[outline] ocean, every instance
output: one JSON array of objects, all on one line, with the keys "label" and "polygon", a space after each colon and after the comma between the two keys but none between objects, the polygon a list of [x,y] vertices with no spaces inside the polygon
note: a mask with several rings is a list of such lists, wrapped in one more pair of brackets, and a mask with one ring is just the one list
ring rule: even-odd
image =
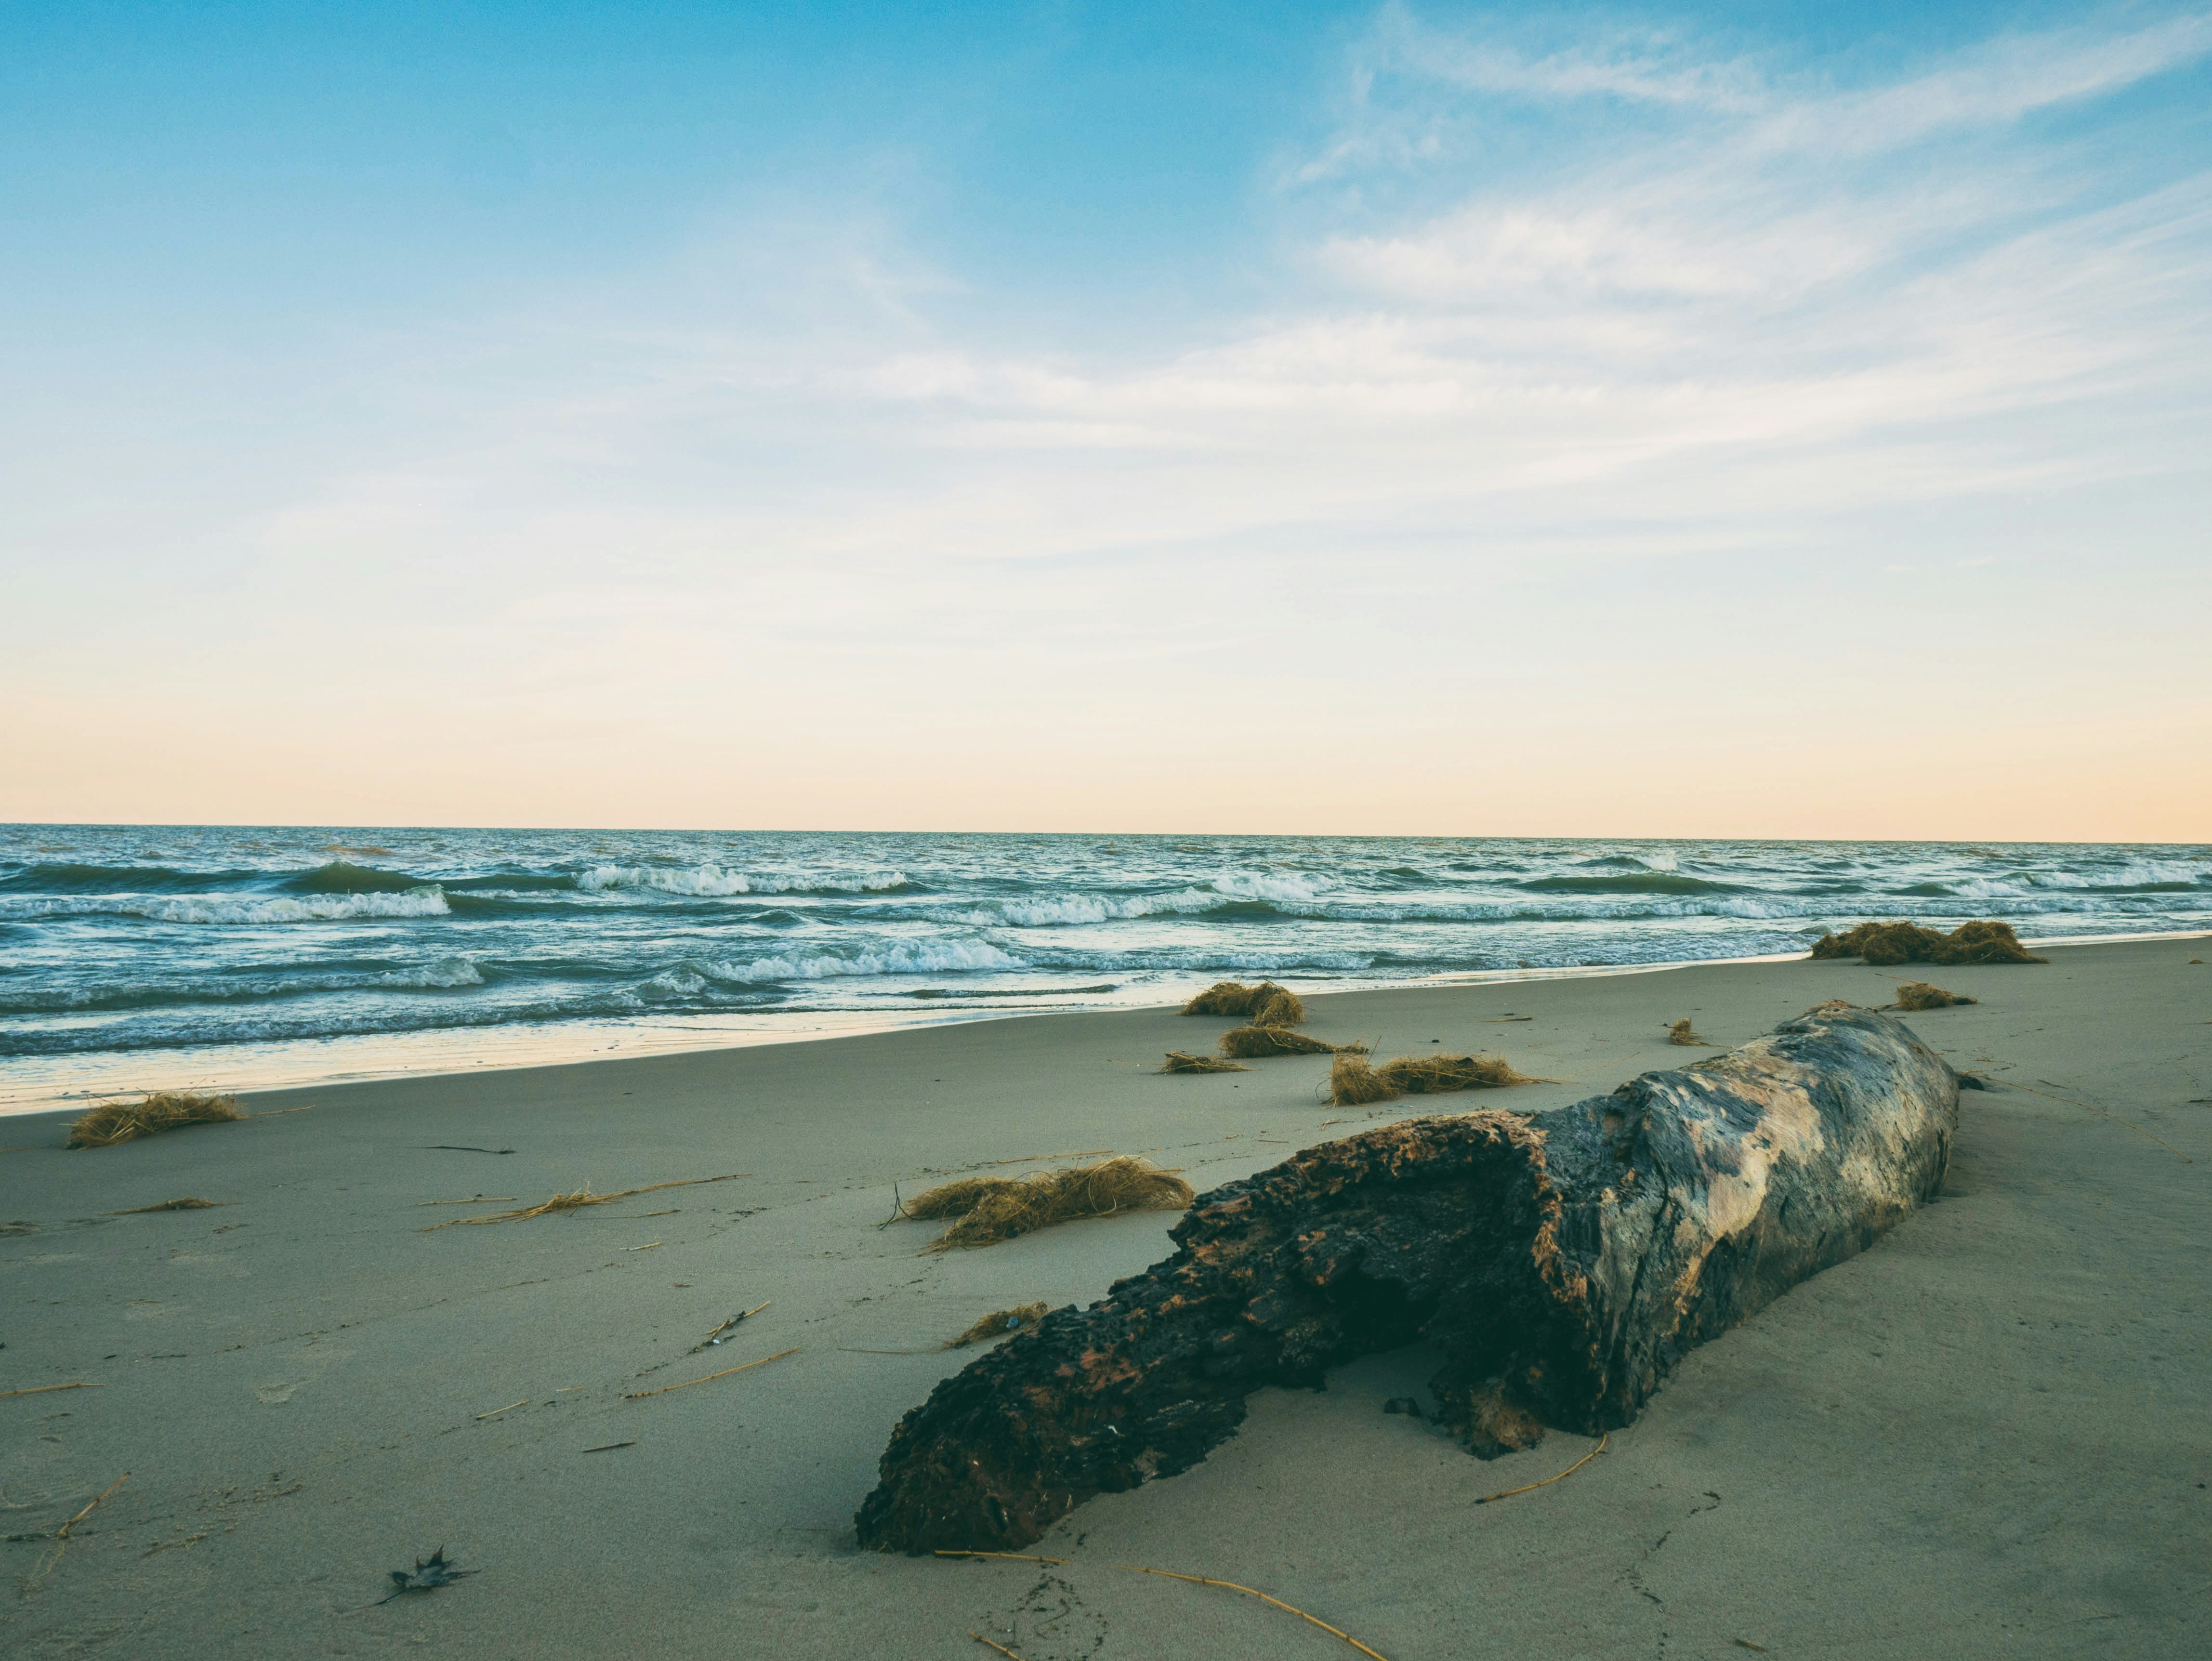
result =
[{"label": "ocean", "polygon": [[1270,976],[1310,991],[1360,988],[1432,977],[1544,974],[1801,952],[1825,929],[1869,918],[2007,919],[2030,940],[2212,929],[2212,846],[792,833],[14,825],[0,828],[0,1105],[20,1108],[162,1082],[270,1083],[787,1037],[1024,1010],[1095,1008],[1170,1001],[1217,978]]}]

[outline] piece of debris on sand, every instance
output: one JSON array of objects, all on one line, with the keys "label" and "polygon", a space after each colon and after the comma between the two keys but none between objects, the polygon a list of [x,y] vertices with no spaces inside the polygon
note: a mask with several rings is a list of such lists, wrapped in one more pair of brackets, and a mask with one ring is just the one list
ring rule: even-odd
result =
[{"label": "piece of debris on sand", "polygon": [[1978,1000],[1969,996],[1954,994],[1924,982],[1908,982],[1899,984],[1896,1007],[1907,1013],[1978,1003]]},{"label": "piece of debris on sand", "polygon": [[988,1342],[1033,1327],[1049,1311],[1050,1305],[1042,1300],[998,1311],[982,1317],[943,1347],[949,1349]]},{"label": "piece of debris on sand", "polygon": [[1228,1016],[1250,1018],[1278,996],[1289,998],[1303,1019],[1303,1007],[1287,990],[1269,981],[1249,986],[1237,982],[1220,982],[1188,1000],[1179,1013],[1187,1016]]},{"label": "piece of debris on sand", "polygon": [[1188,1208],[1195,1191],[1177,1174],[1136,1157],[1121,1156],[1092,1165],[1035,1173],[1018,1178],[971,1176],[924,1192],[905,1208],[908,1215],[917,1218],[952,1217],[952,1226],[926,1250],[936,1251],[989,1245],[1066,1222],[1138,1210],[1180,1210]]},{"label": "piece of debris on sand", "polygon": [[1253,1070],[1235,1062],[1178,1051],[1169,1051],[1163,1067],[1156,1070],[1163,1074],[1210,1074],[1249,1072]]},{"label": "piece of debris on sand", "polygon": [[1994,921],[1970,921],[1947,935],[1906,921],[1862,923],[1840,934],[1825,934],[1811,948],[1810,956],[1816,959],[1860,958],[1869,965],[1886,966],[1917,961],[1940,964],[2043,964],[2049,960],[2026,952],[2008,923]]},{"label": "piece of debris on sand", "polygon": [[140,1103],[106,1102],[93,1109],[71,1124],[66,1145],[72,1149],[110,1147],[191,1125],[241,1121],[248,1116],[236,1108],[234,1096],[174,1092],[158,1092],[148,1093]]},{"label": "piece of debris on sand", "polygon": [[481,1572],[473,1570],[459,1570],[447,1562],[442,1545],[426,1560],[418,1558],[412,1571],[402,1569],[389,1572],[396,1589],[380,1603],[387,1602],[405,1593],[435,1590]]},{"label": "piece of debris on sand", "polygon": [[1412,1094],[1446,1093],[1474,1089],[1500,1088],[1542,1081],[1521,1074],[1501,1057],[1469,1056],[1400,1056],[1376,1068],[1363,1054],[1340,1052],[1331,1068],[1329,1085],[1332,1105],[1363,1105]]}]

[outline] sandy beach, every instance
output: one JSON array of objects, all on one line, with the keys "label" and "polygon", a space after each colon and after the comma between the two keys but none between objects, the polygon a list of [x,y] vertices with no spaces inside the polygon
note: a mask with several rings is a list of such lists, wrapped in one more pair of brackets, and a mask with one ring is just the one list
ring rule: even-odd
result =
[{"label": "sandy beach", "polygon": [[[985,1312],[1024,1302],[1084,1303],[1168,1250],[1171,1213],[1079,1223],[981,1250],[923,1256],[935,1225],[883,1221],[915,1190],[956,1173],[1034,1170],[1059,1156],[1143,1153],[1206,1189],[1383,1117],[1479,1105],[1540,1113],[1698,1055],[1666,1043],[1663,1024],[1686,1016],[1716,1044],[1739,1044],[1825,998],[1886,1003],[1904,973],[1808,960],[1312,998],[1309,1031],[1395,1053],[1485,1048],[1563,1083],[1359,1110],[1322,1104],[1326,1057],[1266,1061],[1243,1075],[1158,1077],[1164,1050],[1206,1048],[1223,1023],[1152,1010],[1015,1019],[809,1043],[266,1093],[241,1100],[255,1118],[100,1150],[64,1152],[62,1114],[9,1119],[0,1158],[0,1413],[7,1652],[27,1657],[565,1656],[984,1656],[973,1632],[1026,1658],[1352,1655],[1340,1639],[1237,1592],[1130,1573],[1132,1564],[1243,1583],[1312,1612],[1395,1661],[1462,1656],[2180,1655],[2212,1642],[2212,1342],[2203,1230],[2212,1145],[2212,988],[2204,940],[2055,948],[2050,966],[1944,968],[1926,977],[1982,1001],[1908,1018],[1924,1040],[1994,1087],[1963,1096],[1956,1155],[1940,1202],[1689,1359],[1638,1421],[1568,1480],[1493,1506],[1474,1500],[1561,1472],[1593,1445],[1569,1434],[1488,1463],[1382,1403],[1419,1390],[1434,1366],[1419,1346],[1341,1368],[1322,1393],[1261,1392],[1243,1431],[1190,1473],[1089,1503],[1034,1549],[1066,1564],[894,1559],[856,1549],[851,1522],[896,1419],[976,1353],[939,1348]],[[600,1193],[736,1174],[562,1216],[423,1231],[589,1185]],[[382,1603],[391,1573],[441,1547],[471,1579]],[[698,1348],[719,1322],[765,1303],[720,1346]],[[218,1208],[116,1214],[186,1196]],[[62,1542],[54,1530],[129,1472]]]}]

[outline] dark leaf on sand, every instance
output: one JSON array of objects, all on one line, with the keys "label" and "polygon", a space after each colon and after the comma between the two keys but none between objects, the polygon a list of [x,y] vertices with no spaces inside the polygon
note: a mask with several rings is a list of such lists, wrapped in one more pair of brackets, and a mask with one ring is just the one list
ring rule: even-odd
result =
[{"label": "dark leaf on sand", "polygon": [[392,1571],[390,1577],[395,1585],[395,1591],[380,1602],[388,1602],[404,1593],[434,1590],[480,1572],[457,1570],[446,1561],[442,1545],[427,1560],[418,1559],[413,1571],[404,1570]]}]

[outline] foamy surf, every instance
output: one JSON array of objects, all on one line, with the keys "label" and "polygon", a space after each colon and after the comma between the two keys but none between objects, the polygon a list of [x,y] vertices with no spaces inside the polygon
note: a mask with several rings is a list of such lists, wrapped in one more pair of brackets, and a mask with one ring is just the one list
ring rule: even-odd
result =
[{"label": "foamy surf", "polygon": [[12,827],[0,834],[0,1068],[96,1067],[136,1054],[278,1054],[315,1044],[428,1044],[440,1032],[509,1048],[573,1031],[823,1019],[895,1024],[939,1013],[1164,1003],[1215,978],[1270,977],[1315,990],[1457,977],[1564,973],[1800,953],[1826,928],[1897,916],[1947,928],[1973,916],[2005,918],[2028,938],[2136,936],[2212,928],[2212,848],[1648,843],[1458,839],[1103,837]]}]

